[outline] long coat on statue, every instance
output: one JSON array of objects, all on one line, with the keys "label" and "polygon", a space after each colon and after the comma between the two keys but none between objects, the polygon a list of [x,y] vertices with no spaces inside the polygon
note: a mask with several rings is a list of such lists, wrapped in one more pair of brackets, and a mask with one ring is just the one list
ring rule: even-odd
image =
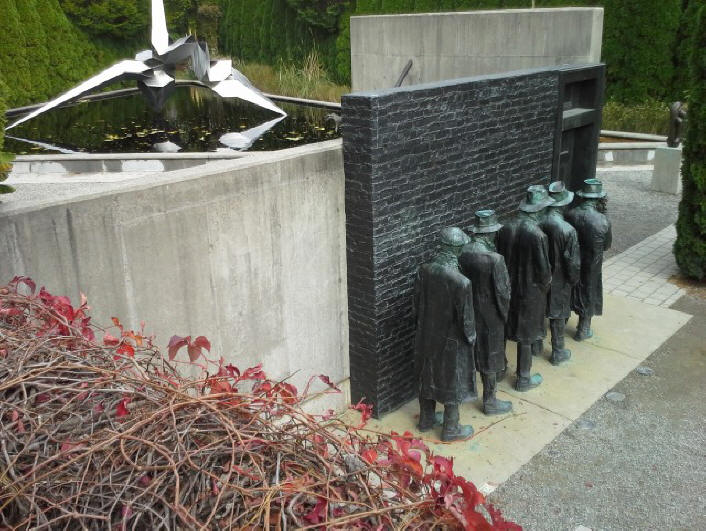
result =
[{"label": "long coat on statue", "polygon": [[548,238],[548,253],[551,266],[552,277],[547,306],[547,318],[552,319],[565,319],[570,317],[572,290],[579,278],[580,266],[580,258],[578,238],[576,231],[572,225],[567,222],[559,211],[550,207],[548,215],[539,223],[541,228]]},{"label": "long coat on statue", "polygon": [[473,292],[473,303],[475,315],[476,334],[475,355],[477,368],[482,372],[496,372],[504,369],[505,345],[505,328],[510,302],[510,281],[503,256],[488,248],[480,242],[474,242],[465,246],[459,258],[461,272],[471,280]]},{"label": "long coat on statue", "polygon": [[506,329],[507,339],[523,343],[531,343],[544,338],[546,334],[544,323],[548,292],[551,280],[551,270],[548,253],[548,239],[535,220],[522,218],[518,223],[507,230],[500,230],[498,237],[498,250],[504,254],[511,285],[511,298]]},{"label": "long coat on statue", "polygon": [[585,203],[568,212],[565,216],[566,220],[576,229],[580,248],[581,260],[581,267],[579,281],[574,287],[572,294],[572,308],[577,314],[589,317],[596,315],[602,315],[603,297],[602,274],[603,253],[610,248],[612,241],[612,233],[611,224],[606,216],[589,203]]},{"label": "long coat on statue", "polygon": [[468,392],[469,369],[472,362],[475,333],[472,286],[470,280],[460,273],[456,256],[450,254],[442,260],[436,259],[431,263],[425,264],[419,268],[416,281],[415,304],[417,311],[417,326],[415,342],[415,364],[420,383],[420,398],[431,399],[444,404],[458,404],[465,398]]}]

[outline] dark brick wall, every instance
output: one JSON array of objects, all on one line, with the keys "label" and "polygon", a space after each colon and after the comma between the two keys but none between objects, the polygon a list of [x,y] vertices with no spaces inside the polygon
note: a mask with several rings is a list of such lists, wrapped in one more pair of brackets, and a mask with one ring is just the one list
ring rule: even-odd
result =
[{"label": "dark brick wall", "polygon": [[493,207],[502,215],[514,211],[528,185],[537,183],[548,184],[552,171],[555,138],[559,118],[559,74],[557,69],[542,69],[344,96],[342,103],[346,200],[351,380],[354,402],[363,397],[374,404],[377,417],[396,408],[417,395],[412,375],[412,353],[414,333],[412,298],[416,268],[431,257],[436,248],[439,229],[454,224],[466,230],[471,223],[475,209]]}]

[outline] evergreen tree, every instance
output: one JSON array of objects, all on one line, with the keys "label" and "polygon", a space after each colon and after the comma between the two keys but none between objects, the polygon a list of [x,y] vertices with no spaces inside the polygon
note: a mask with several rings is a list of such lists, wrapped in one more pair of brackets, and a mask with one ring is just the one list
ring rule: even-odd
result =
[{"label": "evergreen tree", "polygon": [[676,260],[683,274],[701,280],[706,279],[706,52],[706,6],[700,8],[692,41],[692,51],[690,59],[690,73],[691,79],[689,95],[688,120],[688,129],[683,152],[684,159],[682,169],[682,199],[679,206],[679,216],[677,224],[677,238],[674,248]]},{"label": "evergreen tree", "polygon": [[25,38],[25,52],[30,66],[31,82],[31,92],[28,98],[33,102],[45,101],[51,94],[50,86],[48,78],[50,70],[50,63],[47,45],[47,38],[36,4],[35,0],[15,0],[18,15],[21,22]]},{"label": "evergreen tree", "polygon": [[2,13],[2,27],[0,33],[0,73],[7,84],[11,89],[6,102],[11,107],[17,107],[31,102],[32,92],[31,80],[32,76],[32,70],[26,54],[26,43],[22,25],[16,7],[15,0],[0,0],[0,13]]},{"label": "evergreen tree", "polygon": [[642,0],[638,2],[631,0],[606,0],[605,5],[605,13],[603,58],[607,66],[607,96],[623,103],[636,103],[651,98],[661,99],[669,94],[674,71],[672,58],[681,11],[681,0]]},{"label": "evergreen tree", "polygon": [[696,21],[699,7],[704,5],[703,0],[683,0],[679,29],[676,38],[674,58],[675,71],[673,89],[672,93],[675,99],[683,99],[686,95],[689,82],[689,58],[692,48],[693,50],[692,40],[694,36]]},{"label": "evergreen tree", "polygon": [[130,40],[145,34],[149,23],[147,6],[149,0],[61,0],[61,6],[66,14],[74,21],[77,26],[91,35],[98,36],[108,36],[126,40]]},{"label": "evergreen tree", "polygon": [[6,121],[5,113],[7,109],[6,99],[9,94],[9,90],[2,77],[2,73],[0,71],[0,151],[2,151],[4,140],[5,129]]}]

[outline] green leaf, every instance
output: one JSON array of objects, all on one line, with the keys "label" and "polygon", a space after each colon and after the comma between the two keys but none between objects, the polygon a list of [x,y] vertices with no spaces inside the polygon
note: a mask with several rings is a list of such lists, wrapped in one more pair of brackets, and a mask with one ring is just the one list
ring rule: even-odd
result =
[{"label": "green leaf", "polygon": [[0,194],[5,194],[12,193],[16,191],[16,189],[10,185],[0,184]]}]

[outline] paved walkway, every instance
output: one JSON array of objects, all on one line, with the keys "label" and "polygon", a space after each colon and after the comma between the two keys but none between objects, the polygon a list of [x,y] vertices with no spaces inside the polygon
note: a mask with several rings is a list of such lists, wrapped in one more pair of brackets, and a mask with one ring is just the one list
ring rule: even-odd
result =
[{"label": "paved walkway", "polygon": [[605,293],[622,296],[656,306],[669,307],[685,294],[684,290],[668,281],[678,270],[672,251],[676,235],[675,225],[671,225],[666,228],[634,245],[623,252],[605,261],[603,269],[603,280]]}]

